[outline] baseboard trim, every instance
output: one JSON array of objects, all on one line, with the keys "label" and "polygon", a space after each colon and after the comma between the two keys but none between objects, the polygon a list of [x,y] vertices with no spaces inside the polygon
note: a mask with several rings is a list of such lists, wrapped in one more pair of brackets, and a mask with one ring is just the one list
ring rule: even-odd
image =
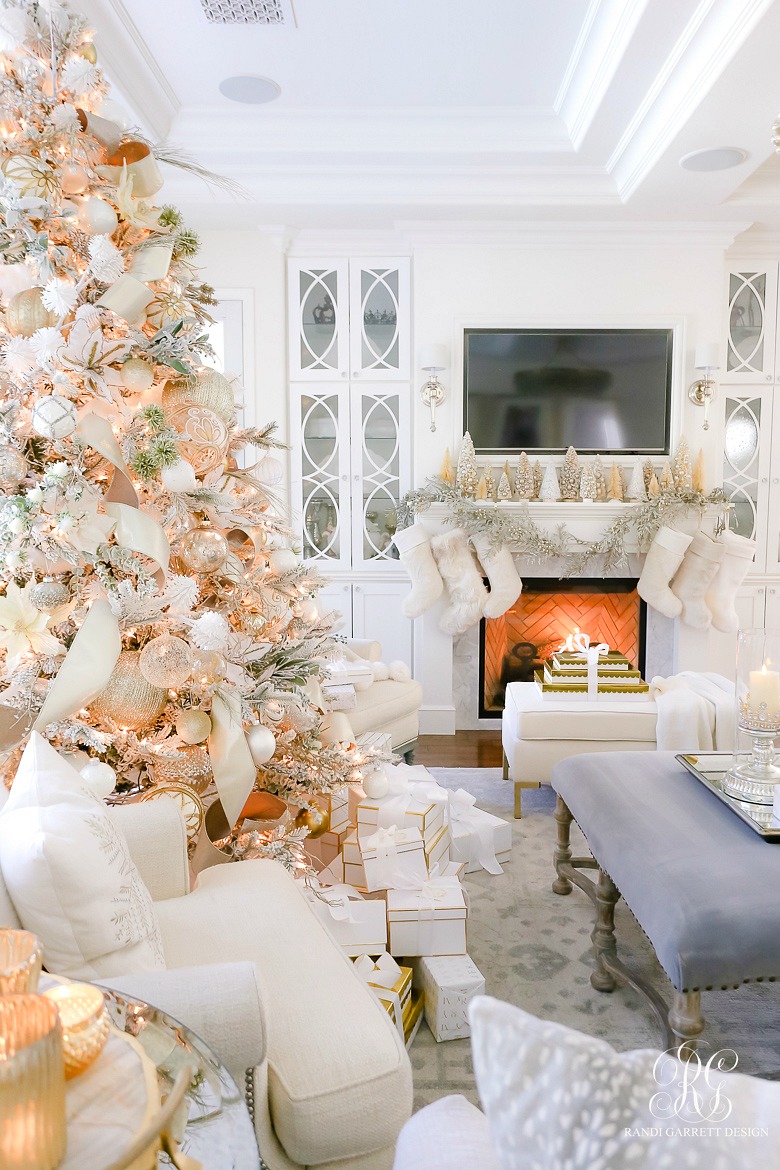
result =
[{"label": "baseboard trim", "polygon": [[424,735],[454,735],[456,728],[456,712],[454,706],[445,706],[421,706],[420,713],[419,734]]}]

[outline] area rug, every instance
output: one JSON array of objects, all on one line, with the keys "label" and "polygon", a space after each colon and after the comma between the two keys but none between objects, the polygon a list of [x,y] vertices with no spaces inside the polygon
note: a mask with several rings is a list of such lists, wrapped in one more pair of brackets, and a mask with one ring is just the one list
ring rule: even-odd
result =
[{"label": "area rug", "polygon": [[[502,779],[500,769],[430,769],[440,784],[448,788],[465,788],[475,796],[479,806],[513,823],[513,855],[501,877],[481,872],[463,878],[470,897],[469,952],[485,977],[487,993],[519,1006],[537,1016],[559,1022],[604,1039],[620,1050],[660,1046],[660,1034],[648,1005],[630,989],[619,988],[611,994],[596,993],[590,986],[592,909],[589,899],[576,888],[567,898],[553,895],[554,795],[549,788],[523,791],[523,819],[515,821],[512,815],[513,786]],[[777,984],[741,987],[738,991],[704,993],[702,1003],[706,1024],[703,1040],[709,1054],[723,1047],[737,1051],[740,1071],[774,1077],[780,1067],[780,988]],[[449,1093],[460,1093],[477,1103],[469,1040],[438,1043],[423,1023],[411,1048],[417,1109]],[[668,998],[671,988],[645,936],[622,902],[615,910],[620,957],[654,984]],[[573,837],[576,852],[584,848],[581,837]]]}]

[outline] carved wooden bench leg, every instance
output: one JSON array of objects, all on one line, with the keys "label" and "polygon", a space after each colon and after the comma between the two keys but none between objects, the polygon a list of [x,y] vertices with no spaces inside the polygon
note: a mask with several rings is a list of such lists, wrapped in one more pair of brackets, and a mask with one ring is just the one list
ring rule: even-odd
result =
[{"label": "carved wooden bench leg", "polygon": [[696,1049],[697,1040],[705,1026],[701,1010],[701,993],[697,991],[682,992],[675,989],[672,1004],[668,1013],[668,1023],[681,1059],[687,1060],[692,1057]]},{"label": "carved wooden bench leg", "polygon": [[561,874],[560,868],[562,864],[567,864],[571,861],[572,855],[570,836],[573,817],[567,806],[561,797],[557,795],[554,817],[556,824],[556,846],[554,854],[554,862],[557,876],[552,885],[553,892],[562,896],[571,893],[573,886],[571,880]]},{"label": "carved wooden bench leg", "polygon": [[605,871],[599,869],[598,883],[595,897],[596,911],[596,921],[591,936],[594,947],[596,967],[590,978],[591,985],[596,990],[602,992],[612,992],[617,984],[615,978],[609,969],[610,961],[617,961],[617,951],[615,935],[614,908],[621,895]]}]

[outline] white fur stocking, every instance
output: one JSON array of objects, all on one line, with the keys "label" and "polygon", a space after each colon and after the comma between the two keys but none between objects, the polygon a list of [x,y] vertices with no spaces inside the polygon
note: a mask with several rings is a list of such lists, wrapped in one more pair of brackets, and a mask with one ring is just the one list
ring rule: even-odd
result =
[{"label": "white fur stocking", "polygon": [[488,594],[470,549],[466,533],[461,529],[455,529],[440,534],[432,538],[431,543],[433,554],[449,595],[450,603],[441,615],[439,626],[442,631],[453,636],[459,635],[480,620]]},{"label": "white fur stocking", "polygon": [[756,552],[756,542],[726,530],[721,537],[724,548],[724,555],[715,577],[705,598],[705,602],[711,613],[713,626],[718,630],[725,632],[736,632],[739,627],[739,618],[734,605],[736,593],[748,572]]},{"label": "white fur stocking", "polygon": [[699,532],[693,538],[685,554],[681,565],[671,585],[671,592],[682,602],[682,619],[686,624],[695,628],[706,629],[711,625],[711,613],[705,601],[705,596],[718,572],[725,550],[725,545],[703,532]]},{"label": "white fur stocking", "polygon": [[483,607],[484,616],[490,618],[502,616],[515,602],[522,592],[522,581],[516,570],[511,552],[506,545],[496,549],[487,534],[479,534],[472,537],[472,542],[490,584],[490,593]]},{"label": "white fur stocking", "polygon": [[432,553],[430,539],[424,527],[417,522],[409,527],[396,532],[393,541],[399,552],[400,559],[412,580],[412,591],[405,599],[402,606],[403,614],[410,618],[417,618],[435,603],[443,593],[444,585]]},{"label": "white fur stocking", "polygon": [[682,602],[672,592],[669,585],[681,564],[685,553],[692,541],[692,536],[667,527],[661,527],[657,532],[647,553],[644,566],[636,588],[640,596],[648,605],[670,618],[679,617],[682,611]]}]

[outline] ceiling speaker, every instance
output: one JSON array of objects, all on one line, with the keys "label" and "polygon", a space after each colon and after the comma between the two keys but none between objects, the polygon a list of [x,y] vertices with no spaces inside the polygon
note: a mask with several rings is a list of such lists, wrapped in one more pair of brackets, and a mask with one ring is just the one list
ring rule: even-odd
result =
[{"label": "ceiling speaker", "polygon": [[207,19],[212,23],[233,24],[284,24],[286,19],[284,0],[200,0]]}]

